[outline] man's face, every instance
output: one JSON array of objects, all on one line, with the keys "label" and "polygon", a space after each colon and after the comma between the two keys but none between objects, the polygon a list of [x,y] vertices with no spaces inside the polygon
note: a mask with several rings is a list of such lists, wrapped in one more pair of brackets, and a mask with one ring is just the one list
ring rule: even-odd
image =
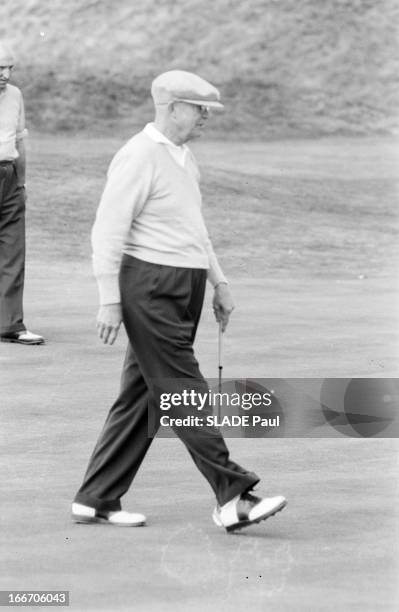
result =
[{"label": "man's face", "polygon": [[1,63],[1,58],[0,60],[0,92],[4,90],[11,77],[11,73],[13,66],[11,65],[5,65]]},{"label": "man's face", "polygon": [[201,136],[205,123],[209,116],[209,109],[204,105],[198,105],[182,102],[174,102],[173,114],[179,138],[182,144],[183,143]]}]

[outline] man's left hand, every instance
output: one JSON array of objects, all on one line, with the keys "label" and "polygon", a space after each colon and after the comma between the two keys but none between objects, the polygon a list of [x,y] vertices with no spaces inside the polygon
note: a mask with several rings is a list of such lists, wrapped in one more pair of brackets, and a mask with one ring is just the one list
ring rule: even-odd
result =
[{"label": "man's left hand", "polygon": [[229,287],[227,283],[221,283],[215,287],[213,299],[213,308],[215,316],[217,322],[221,322],[222,332],[224,332],[227,326],[229,319],[230,315],[234,308],[234,304],[231,293]]}]

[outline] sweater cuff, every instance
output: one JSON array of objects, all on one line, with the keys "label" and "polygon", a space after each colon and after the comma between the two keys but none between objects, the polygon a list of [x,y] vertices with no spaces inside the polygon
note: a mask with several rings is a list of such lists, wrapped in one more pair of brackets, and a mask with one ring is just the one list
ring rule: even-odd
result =
[{"label": "sweater cuff", "polygon": [[118,275],[110,274],[104,274],[96,277],[98,286],[100,305],[112,304],[121,303],[121,298],[119,288],[119,284]]},{"label": "sweater cuff", "polygon": [[213,267],[208,269],[208,273],[207,277],[210,283],[215,287],[219,284],[222,283],[228,283],[227,279],[223,273],[219,265]]},{"label": "sweater cuff", "polygon": [[29,134],[27,129],[26,128],[21,131],[18,131],[16,134],[16,140],[21,140],[27,137],[28,137]]}]

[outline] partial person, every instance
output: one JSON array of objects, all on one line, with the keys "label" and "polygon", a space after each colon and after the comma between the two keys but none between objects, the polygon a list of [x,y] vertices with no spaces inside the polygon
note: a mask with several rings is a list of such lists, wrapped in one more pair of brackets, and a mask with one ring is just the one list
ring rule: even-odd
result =
[{"label": "partial person", "polygon": [[[161,74],[153,81],[151,91],[155,107],[155,120],[127,142],[113,158],[92,233],[94,272],[98,282],[100,302],[97,325],[99,337],[107,344],[113,344],[123,321],[129,340],[119,396],[111,408],[87,469],[83,482],[72,503],[72,517],[77,522],[132,526],[144,525],[146,520],[143,514],[126,512],[121,509],[121,497],[127,492],[149,448],[157,428],[160,408],[155,401],[157,380],[174,380],[180,393],[184,388],[209,391],[193,351],[193,344],[201,312],[207,278],[214,288],[213,305],[216,319],[225,329],[234,306],[228,283],[217,260],[203,220],[197,163],[186,143],[200,136],[212,109],[222,108],[219,91],[211,84],[193,73],[175,70]],[[175,432],[185,445],[195,464],[210,485],[217,499],[213,517],[217,526],[233,531],[267,518],[287,505],[284,496],[261,498],[251,493],[260,477],[231,460],[224,440],[219,430],[213,427],[174,427]],[[174,412],[179,416],[185,417],[184,406]]]},{"label": "partial person", "polygon": [[26,329],[23,318],[23,301],[25,258],[25,173],[26,159],[24,141],[26,134],[23,97],[20,90],[9,83],[14,63],[14,58],[11,48],[5,43],[0,41],[0,337],[0,341],[30,345],[43,344],[45,338]]}]

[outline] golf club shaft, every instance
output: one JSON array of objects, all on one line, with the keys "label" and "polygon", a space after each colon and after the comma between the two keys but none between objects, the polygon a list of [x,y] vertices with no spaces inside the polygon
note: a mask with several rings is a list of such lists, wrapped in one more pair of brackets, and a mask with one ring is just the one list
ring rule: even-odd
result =
[{"label": "golf club shaft", "polygon": [[[222,391],[222,382],[223,360],[223,339],[222,324],[223,323],[219,322],[218,337],[218,391],[220,395]],[[219,420],[221,415],[221,396],[219,396],[218,409],[218,414]]]},{"label": "golf club shaft", "polygon": [[222,324],[223,323],[219,322],[218,337],[218,360],[219,382],[219,393],[221,390],[222,377],[223,363],[223,339]]}]

